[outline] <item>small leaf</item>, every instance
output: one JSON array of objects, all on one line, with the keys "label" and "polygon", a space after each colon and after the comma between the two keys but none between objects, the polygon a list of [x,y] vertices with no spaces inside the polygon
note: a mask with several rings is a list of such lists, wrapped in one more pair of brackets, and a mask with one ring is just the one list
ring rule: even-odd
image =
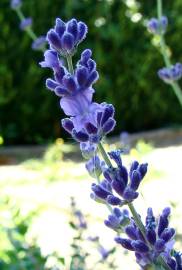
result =
[{"label": "small leaf", "polygon": [[76,230],[77,228],[77,227],[73,222],[69,222],[69,224],[71,228]]},{"label": "small leaf", "polygon": [[65,265],[65,261],[64,257],[60,257],[59,260],[63,265]]}]

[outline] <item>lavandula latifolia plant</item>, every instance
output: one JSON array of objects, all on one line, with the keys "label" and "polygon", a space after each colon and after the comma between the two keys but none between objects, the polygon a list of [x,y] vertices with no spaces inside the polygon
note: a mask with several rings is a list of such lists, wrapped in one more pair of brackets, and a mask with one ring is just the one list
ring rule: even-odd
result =
[{"label": "lavandula latifolia plant", "polygon": [[162,0],[157,0],[157,13],[158,17],[156,18],[152,18],[148,21],[147,25],[148,31],[152,33],[153,35],[158,37],[159,39],[160,50],[164,60],[165,65],[166,66],[160,69],[159,68],[158,74],[159,78],[163,80],[166,83],[170,84],[181,106],[182,106],[182,91],[180,87],[178,82],[182,77],[182,63],[180,63],[172,64],[171,61],[168,50],[168,46],[166,44],[165,39],[165,35],[167,30],[168,22],[168,18],[165,16],[163,16],[162,7]]},{"label": "lavandula latifolia plant", "polygon": [[[134,202],[139,195],[139,187],[147,172],[148,164],[146,163],[140,164],[134,160],[128,170],[123,163],[120,150],[115,150],[108,153],[104,150],[103,142],[106,135],[112,132],[116,124],[114,117],[115,110],[113,105],[105,102],[100,104],[93,101],[94,90],[93,86],[99,78],[95,62],[92,58],[92,51],[89,49],[82,51],[80,59],[74,67],[71,60],[76,52],[77,47],[85,38],[88,30],[86,24],[75,19],[64,22],[60,19],[56,19],[55,26],[47,34],[47,40],[51,49],[46,51],[44,55],[45,59],[39,64],[43,67],[51,68],[53,72],[53,77],[46,80],[46,87],[60,98],[60,105],[66,116],[62,121],[62,126],[79,144],[84,158],[88,159],[86,167],[89,173],[95,180],[91,187],[91,198],[97,202],[106,205],[110,212],[109,216],[105,221],[105,225],[117,232],[116,243],[120,244],[125,248],[135,252],[136,260],[141,269],[170,270],[178,270],[182,269],[181,256],[173,251],[174,236],[175,232],[173,228],[170,228],[168,219],[170,212],[169,208],[165,208],[159,219],[155,218],[150,207],[148,211],[145,225],[143,224],[142,219],[134,207]],[[121,209],[123,205],[128,206],[131,215],[125,210]],[[61,60],[62,58],[66,59],[67,65]]]},{"label": "lavandula latifolia plant", "polygon": [[32,45],[32,49],[35,50],[45,51],[46,39],[46,37],[42,35],[38,37],[36,35],[32,28],[33,21],[31,17],[25,17],[22,11],[22,0],[11,0],[10,5],[10,6],[17,14],[20,20],[20,26],[19,26],[21,30],[25,31],[30,37],[33,40]]}]

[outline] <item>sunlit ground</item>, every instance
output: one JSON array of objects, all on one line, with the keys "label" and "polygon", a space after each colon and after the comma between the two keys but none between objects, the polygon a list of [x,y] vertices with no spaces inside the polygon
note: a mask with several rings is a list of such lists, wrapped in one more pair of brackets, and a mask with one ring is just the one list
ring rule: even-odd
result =
[{"label": "sunlit ground", "polygon": [[[38,211],[30,227],[27,237],[28,241],[32,239],[36,238],[44,254],[56,251],[63,257],[70,257],[70,245],[73,236],[73,232],[68,225],[70,218],[70,196],[75,197],[78,206],[86,215],[89,225],[88,235],[93,236],[99,235],[104,246],[108,248],[114,245],[113,239],[115,234],[103,225],[103,220],[108,216],[108,209],[102,205],[96,203],[90,199],[90,187],[93,180],[86,172],[83,162],[67,160],[52,162],[51,158],[43,161],[39,160],[29,160],[18,165],[0,167],[0,178],[1,198],[9,197],[11,206],[20,208],[21,215],[25,215],[33,210]],[[182,145],[171,147],[153,149],[149,146],[141,143],[137,150],[132,150],[130,156],[123,156],[123,163],[130,164],[131,160],[136,159],[149,163],[149,170],[147,175],[140,188],[141,195],[136,202],[136,206],[139,212],[145,214],[148,206],[152,206],[157,214],[166,206],[172,206],[172,224],[180,233],[180,226],[182,219],[182,199],[181,195],[182,187]],[[117,258],[118,264],[122,265],[122,269],[137,269],[136,265],[131,268],[132,264],[131,256],[124,256],[122,250],[119,246]],[[1,219],[6,221],[8,213],[4,209],[1,213]],[[98,254],[93,256],[99,256]]]}]

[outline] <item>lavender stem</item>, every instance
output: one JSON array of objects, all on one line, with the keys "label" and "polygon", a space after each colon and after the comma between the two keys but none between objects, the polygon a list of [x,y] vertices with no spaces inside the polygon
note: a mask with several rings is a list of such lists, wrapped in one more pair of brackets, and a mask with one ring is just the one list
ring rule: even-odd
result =
[{"label": "lavender stem", "polygon": [[[32,39],[33,40],[35,41],[37,38],[36,34],[34,32],[31,27],[27,27],[25,30]],[[19,8],[17,9],[16,10],[17,14],[20,20],[21,21],[25,19],[25,18],[23,14],[24,13],[22,13],[20,8]]]},{"label": "lavender stem", "polygon": [[74,74],[74,71],[72,61],[72,57],[68,54],[66,58],[67,60],[68,65],[68,69],[71,74]]},{"label": "lavender stem", "polygon": [[[160,34],[160,41],[161,51],[166,67],[170,67],[172,65],[170,59],[169,55],[168,57],[167,48],[166,50],[167,46],[165,40],[164,35],[161,31]],[[170,83],[173,90],[180,103],[181,107],[182,105],[182,91],[178,83],[173,81],[173,82]],[[162,0],[157,0],[157,8],[158,20],[159,18],[159,21],[162,16]]]}]

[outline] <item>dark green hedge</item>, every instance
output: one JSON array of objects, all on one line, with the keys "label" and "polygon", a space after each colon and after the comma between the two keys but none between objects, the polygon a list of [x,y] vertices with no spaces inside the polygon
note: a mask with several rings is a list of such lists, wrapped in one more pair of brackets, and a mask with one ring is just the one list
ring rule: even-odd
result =
[{"label": "dark green hedge", "polygon": [[[97,1],[87,0],[24,0],[23,12],[28,16],[32,16],[34,21],[34,29],[38,35],[43,34],[53,25],[56,17],[60,17],[65,20],[69,19],[73,16],[86,22],[90,28],[86,41],[79,47],[78,56],[81,50],[88,47],[93,49],[93,55],[97,62],[100,75],[100,79],[96,86],[96,101],[105,101],[113,103],[116,108],[117,128],[116,133],[126,129],[130,132],[180,124],[182,124],[181,109],[174,95],[169,86],[160,81],[156,75],[156,70],[163,66],[163,61],[157,50],[151,44],[151,37],[143,26],[143,21],[134,24],[126,15],[129,11],[122,0],[109,1],[103,0]],[[37,64],[43,58],[42,53],[32,51],[30,47],[31,42],[29,37],[18,29],[19,21],[14,11],[10,9],[8,0],[0,0],[0,7],[0,131],[7,144],[16,143],[39,143],[47,141],[58,136],[66,136],[60,126],[60,120],[62,113],[59,108],[59,100],[52,94],[45,89],[44,80],[50,74],[50,70],[42,70]],[[166,1],[165,9],[171,24],[168,31],[167,40],[171,47],[175,49],[172,53],[175,61],[182,61],[181,40],[182,20],[181,16],[182,10],[182,0],[177,0]],[[146,1],[142,0],[140,10],[147,17],[156,15],[156,1]],[[104,18],[105,24],[97,28],[95,24],[99,18]]]}]

